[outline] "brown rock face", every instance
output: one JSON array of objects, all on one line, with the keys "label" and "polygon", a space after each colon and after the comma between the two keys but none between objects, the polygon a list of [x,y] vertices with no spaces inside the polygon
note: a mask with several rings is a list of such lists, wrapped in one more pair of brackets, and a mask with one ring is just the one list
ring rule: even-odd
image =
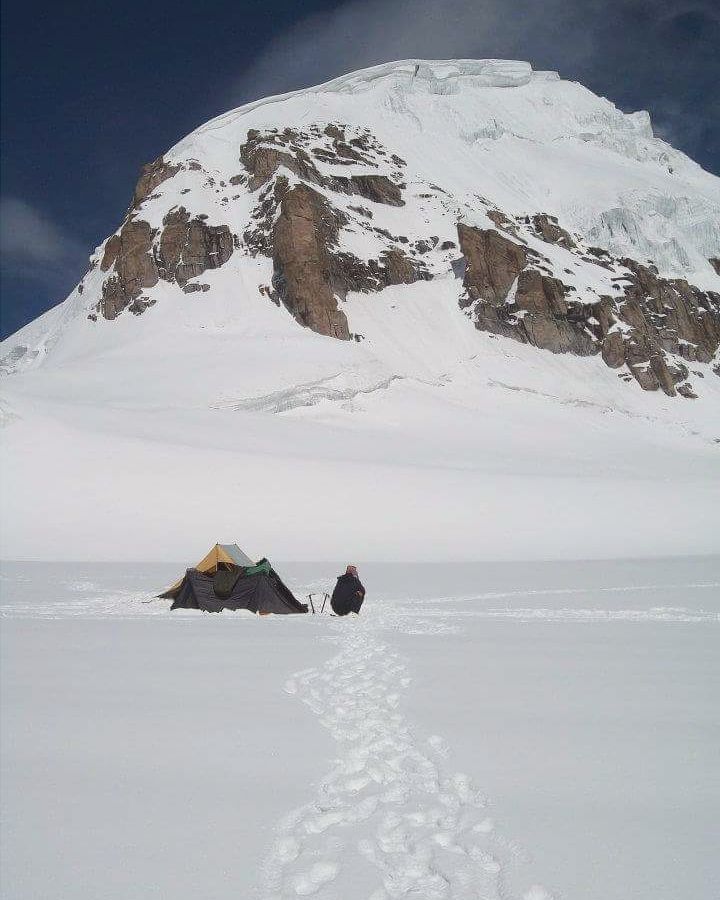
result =
[{"label": "brown rock face", "polygon": [[720,257],[710,257],[708,261],[709,261],[711,265],[717,274],[720,275]]},{"label": "brown rock face", "polygon": [[[282,165],[300,177],[315,184],[321,184],[323,179],[308,154],[298,146],[285,148],[286,146],[276,134],[262,134],[253,128],[248,134],[247,142],[240,148],[240,160],[251,175],[247,185],[252,192],[267,182]],[[266,145],[278,142],[278,147]],[[294,131],[290,135],[294,137]]]},{"label": "brown rock face", "polygon": [[532,269],[527,269],[519,274],[515,298],[515,306],[528,314],[521,315],[520,327],[524,330],[528,342],[535,346],[555,352],[572,353],[582,356],[594,355],[598,348],[593,336],[587,332],[586,321],[590,312],[581,304],[570,305],[565,301],[566,289],[562,282]]},{"label": "brown rock face", "polygon": [[[250,131],[240,153],[242,162],[249,173],[248,186],[251,190],[260,189],[250,225],[242,235],[250,252],[273,257],[273,299],[284,304],[300,323],[322,334],[347,339],[351,336],[347,319],[338,304],[350,291],[373,292],[393,284],[407,284],[430,277],[427,267],[418,257],[419,248],[400,249],[400,243],[409,244],[408,237],[394,236],[369,224],[374,214],[365,207],[354,205],[343,211],[332,206],[318,187],[344,194],[357,195],[374,202],[397,206],[403,205],[400,171],[405,161],[391,156],[366,129],[358,133],[333,123],[322,129],[311,125],[301,132],[295,129]],[[387,248],[380,253],[378,259],[363,260],[338,248],[338,230],[345,225],[368,229],[381,237]],[[314,161],[337,166],[351,164],[377,169],[381,162],[393,176],[372,171],[348,177],[322,173]],[[284,167],[296,174],[303,182],[291,188],[279,167]]]},{"label": "brown rock face", "polygon": [[[661,388],[668,396],[674,396],[676,392],[672,374],[662,353],[654,348],[642,337],[637,338],[631,337],[625,343],[625,359],[630,371],[644,390],[655,391]],[[679,380],[683,380],[687,375],[687,369],[684,374]]]},{"label": "brown rock face", "polygon": [[171,165],[165,162],[163,157],[160,157],[142,168],[140,177],[137,183],[133,197],[131,209],[136,209],[161,183],[175,175],[180,169],[181,165]]},{"label": "brown rock face", "polygon": [[609,334],[606,334],[602,342],[601,350],[603,361],[611,368],[619,368],[623,366],[625,362],[625,345],[621,331],[616,331]]},{"label": "brown rock face", "polygon": [[[132,204],[119,233],[107,240],[100,268],[104,273],[114,269],[103,284],[102,296],[95,310],[108,319],[115,319],[125,308],[138,315],[155,301],[141,295],[144,289],[153,287],[160,279],[176,282],[188,292],[208,290],[208,285],[187,285],[188,280],[210,269],[224,265],[234,250],[234,238],[227,225],[208,226],[202,216],[191,219],[185,208],[175,209],[166,215],[161,229],[151,229],[149,223],[138,218],[140,206],[164,182],[185,168],[198,171],[203,169],[197,160],[190,160],[185,164],[170,164],[161,157],[143,167],[133,195]],[[96,319],[94,312],[89,318]]]},{"label": "brown rock face", "polygon": [[233,251],[233,238],[228,226],[208,226],[199,217],[191,220],[183,207],[165,216],[158,246],[156,242],[157,233],[143,220],[128,219],[118,234],[113,236],[107,241],[101,264],[101,271],[108,271],[114,267],[114,274],[105,281],[98,310],[108,320],[116,318],[125,308],[138,315],[154,302],[142,296],[143,289],[153,287],[159,280],[174,281],[184,287],[189,279],[209,269],[218,267],[228,260]]},{"label": "brown rock face", "polygon": [[[671,357],[680,357],[690,362],[710,362],[720,344],[720,295],[701,291],[682,279],[662,279],[653,267],[644,266],[631,259],[623,259],[622,263],[631,271],[630,283],[615,311],[616,320],[625,326],[622,331],[625,362],[642,387],[647,390],[662,390],[669,396],[675,396],[677,383],[684,382],[688,375],[688,367]],[[619,356],[617,331],[603,337],[603,359],[608,355],[614,362]],[[689,398],[693,392],[688,384],[680,393]],[[605,350],[605,344],[612,338],[614,350]]]},{"label": "brown rock face", "polygon": [[406,256],[398,249],[393,249],[384,252],[381,258],[382,268],[382,280],[385,286],[404,284],[410,284],[422,279],[429,278],[428,274],[417,263]]},{"label": "brown rock face", "polygon": [[[362,164],[373,167],[378,166],[372,155],[382,149],[367,132],[347,141],[344,128],[330,124],[322,133],[315,127],[303,132],[289,128],[279,131],[273,129],[263,132],[253,129],[248,132],[247,139],[240,149],[240,160],[251,175],[247,185],[252,192],[271,180],[281,166],[286,168],[308,183],[348,194],[356,194],[374,202],[396,206],[404,205],[401,186],[387,175],[372,173],[349,176],[322,175],[312,158],[335,165]],[[397,167],[405,164],[398,157]],[[320,141],[321,146],[312,146]]]},{"label": "brown rock face", "polygon": [[533,215],[531,221],[538,236],[543,240],[549,243],[557,244],[570,250],[576,247],[575,242],[567,231],[563,229],[559,226],[557,218],[544,213]]},{"label": "brown rock face", "polygon": [[338,224],[328,203],[320,194],[305,185],[301,184],[286,191],[280,205],[280,213],[274,227],[273,256],[274,271],[273,286],[280,299],[297,320],[318,333],[349,340],[350,334],[346,316],[338,307],[333,288],[333,265],[329,250],[336,242]]},{"label": "brown rock face", "polygon": [[496,225],[498,229],[514,234],[517,234],[518,230],[517,224],[510,219],[507,215],[500,210],[496,209],[488,209],[486,214],[491,221]]},{"label": "brown rock face", "polygon": [[654,348],[678,355],[687,361],[709,363],[713,358],[720,344],[720,295],[711,291],[704,292],[692,286],[685,279],[665,279],[658,276],[657,272],[630,259],[623,259],[622,263],[634,274],[631,283],[626,289],[623,313],[627,310],[625,317],[646,338],[646,342]]},{"label": "brown rock face", "polygon": [[594,312],[598,322],[599,335],[602,339],[601,352],[603,360],[610,368],[621,368],[625,363],[625,343],[614,301],[611,297],[601,297],[599,302],[594,305]]},{"label": "brown rock face", "polygon": [[[679,279],[671,280],[660,278],[655,269],[628,259],[614,261],[607,251],[597,250],[591,256],[612,269],[614,263],[629,269],[629,282],[621,298],[602,297],[588,304],[570,300],[564,283],[535,269],[540,257],[498,232],[459,225],[458,233],[466,264],[463,283],[468,297],[460,302],[464,306],[472,305],[476,327],[556,352],[567,352],[583,356],[601,353],[606,364],[614,369],[626,365],[643,390],[663,390],[668,396],[676,395],[676,385],[684,382],[690,372],[678,357],[688,361],[711,362],[720,344],[720,295],[702,291]],[[534,216],[532,224],[559,244],[565,233],[550,217]],[[682,396],[693,396],[691,385],[683,385]],[[509,295],[512,283],[516,284],[513,297]]]},{"label": "brown rock face", "polygon": [[[527,250],[509,238],[492,229],[484,230],[460,224],[458,228],[460,246],[467,262],[463,282],[471,303],[475,302],[476,325],[481,329],[512,337],[517,340],[557,352],[576,352],[586,354],[592,351],[592,341],[583,334],[582,327],[570,321],[564,284],[528,266],[530,256]],[[517,281],[514,298],[509,297],[510,288]]]},{"label": "brown rock face", "polygon": [[367,292],[377,292],[391,285],[410,284],[420,280],[430,280],[431,276],[427,270],[418,260],[410,258],[397,248],[393,248],[382,253],[379,259],[371,259],[366,262],[347,252],[332,252],[331,259],[333,278],[333,288],[339,297],[345,298],[348,291]]},{"label": "brown rock face", "polygon": [[138,314],[150,303],[140,301],[142,290],[154,286],[158,280],[157,268],[150,251],[155,233],[145,221],[127,221],[118,235],[111,237],[107,243],[101,264],[101,271],[107,271],[114,265],[116,274],[107,280],[103,286],[102,298],[99,304],[99,310],[106,319],[114,319],[126,307]]},{"label": "brown rock face", "polygon": [[184,207],[169,212],[164,219],[159,248],[158,259],[159,274],[164,280],[175,281],[183,287],[189,279],[199,275],[209,269],[219,268],[229,259],[233,251],[233,237],[228,226],[209,226],[201,219],[197,217],[191,219]]},{"label": "brown rock face", "polygon": [[460,248],[466,260],[465,285],[471,301],[479,299],[490,301],[496,304],[504,301],[513,283],[528,262],[524,248],[493,229],[483,230],[468,226],[461,223],[457,226]]},{"label": "brown rock face", "polygon": [[[566,286],[559,280],[548,276],[533,268],[525,267],[518,273],[514,297],[509,297],[509,290],[515,279],[508,286],[504,297],[500,292],[500,285],[507,283],[514,269],[507,267],[507,247],[503,247],[495,258],[485,258],[483,265],[474,267],[468,264],[465,274],[465,286],[469,295],[477,297],[474,309],[476,327],[512,338],[557,353],[568,352],[583,356],[596,354],[598,349],[592,335],[588,333],[586,320],[591,313],[580,304],[566,302]],[[499,249],[496,241],[487,241],[485,246],[491,249]],[[502,282],[488,274],[502,272]]]},{"label": "brown rock face", "polygon": [[677,386],[677,393],[684,397],[688,399],[697,399],[697,395],[692,389],[691,385],[687,383],[682,383]]},{"label": "brown rock face", "polygon": [[[290,189],[288,179],[279,174],[260,191],[251,226],[242,235],[250,251],[272,257],[274,265],[274,299],[281,301],[301,323],[320,333],[345,339],[351,335],[344,313],[338,308],[338,299],[344,299],[349,291],[373,292],[393,284],[409,283],[430,277],[426,266],[397,247],[388,248],[379,258],[365,261],[336,247],[339,229],[348,223],[347,214],[331,206],[323,194],[306,183]],[[367,210],[354,209],[363,219],[367,219]],[[387,233],[387,240],[394,239]]]},{"label": "brown rock face", "polygon": [[331,183],[334,188],[345,193],[356,194],[375,202],[395,206],[403,206],[404,202],[400,186],[391,181],[387,176],[370,174],[372,175],[357,175],[349,178],[341,177],[334,177]]}]

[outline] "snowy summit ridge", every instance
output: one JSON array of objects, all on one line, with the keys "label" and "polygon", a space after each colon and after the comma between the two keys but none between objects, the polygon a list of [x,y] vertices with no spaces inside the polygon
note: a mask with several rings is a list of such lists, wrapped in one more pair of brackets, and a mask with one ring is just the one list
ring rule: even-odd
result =
[{"label": "snowy summit ridge", "polygon": [[[558,72],[534,72],[529,62],[506,60],[438,60],[411,59],[391,62],[355,71],[309,88],[301,89],[252,101],[213,119],[196,130],[193,134],[225,126],[231,120],[262,107],[297,97],[330,92],[345,93],[360,93],[373,88],[379,80],[393,79],[395,89],[410,85],[414,91],[441,94],[458,93],[462,87],[514,87],[529,83],[532,79],[547,80],[559,79]],[[182,141],[169,152],[173,152],[183,143]]]},{"label": "snowy summit ridge", "polygon": [[[520,62],[503,60],[404,60],[354,72],[318,86],[249,103],[199,127],[142,170],[125,218],[91,256],[89,270],[67,300],[2,343],[0,365],[8,375],[5,418],[19,434],[30,396],[48,402],[122,409],[193,410],[239,424],[248,416],[343,423],[351,428],[397,426],[407,409],[430,409],[452,434],[461,408],[485,418],[498,409],[497,428],[516,399],[534,422],[533,435],[547,427],[547,404],[564,406],[575,428],[588,408],[671,425],[702,442],[703,454],[716,438],[720,387],[720,180],[654,135],[647,112],[625,113],[578,84]],[[464,466],[473,443],[466,429],[456,445]],[[507,450],[500,436],[493,454]]]}]

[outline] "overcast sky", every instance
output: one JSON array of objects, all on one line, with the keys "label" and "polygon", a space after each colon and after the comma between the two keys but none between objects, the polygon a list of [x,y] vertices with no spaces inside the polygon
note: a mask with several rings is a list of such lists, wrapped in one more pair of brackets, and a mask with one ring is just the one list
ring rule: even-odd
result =
[{"label": "overcast sky", "polygon": [[120,224],[140,168],[208,118],[254,98],[306,86],[361,67],[401,58],[518,58],[582,83],[626,110],[649,109],[657,133],[720,175],[720,0],[370,0],[344,2],[271,0],[153,3],[43,2],[3,0],[2,57],[2,336],[7,335],[65,297],[84,272],[90,251]]}]

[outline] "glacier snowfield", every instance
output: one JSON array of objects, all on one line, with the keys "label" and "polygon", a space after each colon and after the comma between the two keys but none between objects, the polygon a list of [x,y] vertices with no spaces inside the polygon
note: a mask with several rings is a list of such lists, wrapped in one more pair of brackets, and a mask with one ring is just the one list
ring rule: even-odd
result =
[{"label": "glacier snowfield", "polygon": [[[1,570],[3,896],[9,898],[219,898],[353,900],[502,898],[612,900],[711,900],[720,877],[717,849],[717,812],[720,799],[718,688],[720,672],[720,556],[633,561],[360,565],[369,596],[360,619],[169,613],[167,602],[151,599],[183,566],[164,563],[4,563]],[[297,563],[278,566],[298,595],[329,589],[339,568],[335,563]]]}]

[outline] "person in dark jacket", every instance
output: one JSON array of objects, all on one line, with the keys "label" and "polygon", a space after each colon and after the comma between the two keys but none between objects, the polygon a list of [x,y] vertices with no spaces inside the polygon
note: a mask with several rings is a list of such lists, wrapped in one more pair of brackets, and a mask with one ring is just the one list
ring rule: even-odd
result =
[{"label": "person in dark jacket", "polygon": [[365,596],[365,589],[359,579],[356,567],[352,565],[348,565],[346,573],[338,577],[337,582],[331,598],[331,606],[336,615],[345,616],[352,612],[359,613]]}]

